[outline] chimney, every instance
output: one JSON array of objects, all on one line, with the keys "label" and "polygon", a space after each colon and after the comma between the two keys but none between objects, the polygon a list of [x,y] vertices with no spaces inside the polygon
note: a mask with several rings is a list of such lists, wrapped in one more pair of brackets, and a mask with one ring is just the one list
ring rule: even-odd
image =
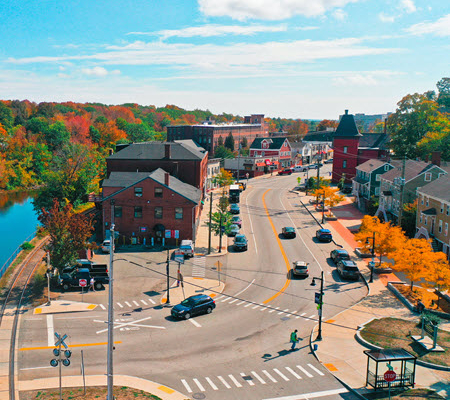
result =
[{"label": "chimney", "polygon": [[114,154],[114,150],[111,148],[109,148],[109,156],[112,156]]},{"label": "chimney", "polygon": [[166,159],[170,159],[171,157],[171,144],[166,143],[165,146],[165,157]]},{"label": "chimney", "polygon": [[165,172],[164,180],[164,184],[167,186],[169,186],[169,182],[170,178],[169,180],[170,174],[167,172]]},{"label": "chimney", "polygon": [[441,152],[439,151],[433,151],[432,153],[431,160],[432,164],[433,164],[439,167],[441,164]]},{"label": "chimney", "polygon": [[348,109],[345,110],[345,115],[348,115]]}]

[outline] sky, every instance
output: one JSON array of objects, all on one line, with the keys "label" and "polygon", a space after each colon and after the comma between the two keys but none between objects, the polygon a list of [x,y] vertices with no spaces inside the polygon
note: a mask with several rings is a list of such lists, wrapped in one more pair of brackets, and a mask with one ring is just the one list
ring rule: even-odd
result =
[{"label": "sky", "polygon": [[313,119],[337,119],[347,108],[350,113],[380,114],[395,111],[397,103],[407,94],[436,90],[436,84],[441,78],[450,76],[450,2],[445,0],[69,0],[0,0],[0,99],[7,100],[98,102],[109,104],[135,103],[160,107],[170,103],[186,109],[207,109],[216,114],[224,112],[241,115],[264,114],[269,117]]}]

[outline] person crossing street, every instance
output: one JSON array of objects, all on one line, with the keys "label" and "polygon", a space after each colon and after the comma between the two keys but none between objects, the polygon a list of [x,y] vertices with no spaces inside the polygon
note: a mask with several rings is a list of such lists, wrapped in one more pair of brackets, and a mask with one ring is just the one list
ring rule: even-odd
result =
[{"label": "person crossing street", "polygon": [[292,343],[291,350],[292,352],[295,348],[296,344],[299,340],[297,336],[297,334],[298,330],[296,328],[290,335],[290,343]]}]

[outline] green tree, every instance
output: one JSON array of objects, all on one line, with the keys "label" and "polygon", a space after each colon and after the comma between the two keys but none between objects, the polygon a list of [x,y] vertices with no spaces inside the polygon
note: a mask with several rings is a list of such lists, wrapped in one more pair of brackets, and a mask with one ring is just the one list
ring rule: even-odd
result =
[{"label": "green tree", "polygon": [[149,128],[146,125],[142,124],[135,124],[129,123],[125,128],[125,130],[129,139],[133,142],[145,142],[150,141],[153,139],[153,135]]},{"label": "green tree", "polygon": [[224,229],[224,233],[227,234],[230,232],[230,228],[232,224],[232,214],[228,211],[229,203],[228,198],[222,195],[216,208],[217,211],[211,214],[211,229],[214,234],[218,236],[221,231],[221,227],[225,228]]},{"label": "green tree", "polygon": [[436,86],[437,86],[439,92],[438,99],[437,101],[440,106],[449,107],[450,107],[450,79],[449,77],[445,77],[438,81]]},{"label": "green tree", "polygon": [[235,150],[235,140],[231,132],[230,132],[228,136],[226,138],[224,143],[224,147],[228,149],[232,152]]},{"label": "green tree", "polygon": [[101,136],[100,132],[97,128],[92,125],[89,128],[89,135],[93,143],[97,143],[98,144],[101,138]]},{"label": "green tree", "polygon": [[213,179],[214,184],[220,186],[220,187],[224,187],[232,184],[234,181],[232,173],[222,168],[220,171],[220,173],[216,175]]},{"label": "green tree", "polygon": [[70,139],[70,133],[67,129],[65,125],[62,121],[58,121],[53,124],[49,126],[48,130],[44,133],[46,141],[50,149],[54,151],[54,150],[61,149],[65,145],[69,143]]},{"label": "green tree", "polygon": [[222,136],[219,136],[218,140],[218,144],[217,144],[219,147],[224,145],[224,141]]},{"label": "green tree", "polygon": [[222,159],[229,158],[234,158],[234,156],[232,152],[230,150],[223,146],[217,146],[215,150],[214,157],[217,158],[224,158]]},{"label": "green tree", "polygon": [[12,130],[14,119],[13,114],[11,109],[2,102],[0,100],[0,123],[8,132],[11,128]]},{"label": "green tree", "polygon": [[417,93],[405,96],[398,104],[398,107],[395,113],[391,114],[388,118],[387,123],[387,129],[390,136],[390,145],[397,157],[401,157],[405,156],[409,158],[415,158],[419,156],[418,143],[426,134],[430,129],[430,125],[433,116],[437,115],[437,103],[429,100],[423,95]]}]

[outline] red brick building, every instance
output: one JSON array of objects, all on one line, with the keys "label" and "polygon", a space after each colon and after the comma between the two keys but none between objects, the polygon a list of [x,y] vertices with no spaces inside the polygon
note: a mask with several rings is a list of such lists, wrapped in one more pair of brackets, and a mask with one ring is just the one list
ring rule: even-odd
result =
[{"label": "red brick building", "polygon": [[170,142],[185,139],[191,139],[207,150],[213,158],[215,149],[218,145],[220,137],[225,142],[226,137],[231,133],[236,143],[235,147],[238,148],[240,143],[246,138],[249,144],[257,137],[269,137],[269,129],[268,124],[264,122],[264,114],[255,114],[253,115],[244,117],[244,123],[238,124],[215,124],[211,121],[207,121],[203,124],[191,125],[167,126],[167,141]]},{"label": "red brick building", "polygon": [[111,172],[108,179],[103,182],[102,204],[103,222],[103,237],[108,237],[111,224],[111,201],[114,201],[114,220],[117,243],[122,244],[153,244],[162,244],[163,240],[168,245],[176,245],[183,239],[193,239],[201,207],[202,192],[198,189],[177,179],[159,167],[154,172]]},{"label": "red brick building", "polygon": [[201,147],[197,146],[192,140],[182,140],[170,143],[154,142],[134,143],[122,147],[117,152],[106,159],[107,167],[107,176],[109,177],[112,172],[152,172],[159,168],[163,169],[181,181],[191,185],[203,191],[207,177],[207,170],[208,152]]},{"label": "red brick building", "polygon": [[388,151],[386,148],[388,137],[385,133],[359,133],[353,114],[348,114],[348,110],[345,110],[345,114],[342,116],[336,131],[333,135],[333,149],[334,153],[333,158],[332,183],[338,183],[342,177],[345,177],[345,183],[351,183],[352,179],[356,176],[356,167],[370,159],[379,159],[383,160],[387,159]]}]

